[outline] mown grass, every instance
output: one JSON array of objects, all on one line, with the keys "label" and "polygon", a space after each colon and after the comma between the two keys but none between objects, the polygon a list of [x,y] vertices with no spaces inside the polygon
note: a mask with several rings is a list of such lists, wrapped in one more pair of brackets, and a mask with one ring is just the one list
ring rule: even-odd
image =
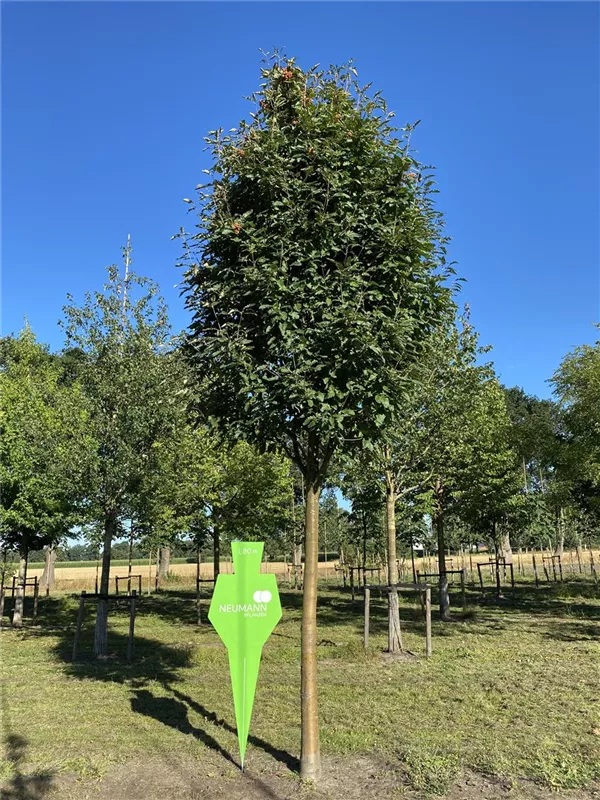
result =
[{"label": "mown grass", "polygon": [[[434,620],[434,658],[425,660],[423,622],[413,596],[403,595],[402,610],[405,645],[415,656],[393,662],[385,658],[386,624],[384,599],[372,598],[371,646],[366,654],[362,647],[362,603],[333,585],[321,589],[319,605],[319,664],[321,748],[325,753],[350,755],[376,752],[403,768],[408,784],[426,793],[444,794],[464,769],[511,778],[530,778],[556,788],[584,787],[600,777],[600,594],[595,584],[576,580],[538,588],[523,582],[500,601],[469,589],[469,612],[444,625]],[[70,663],[77,599],[66,595],[40,600],[40,627],[21,631],[2,631],[2,707],[5,738],[4,778],[11,779],[11,742],[21,736],[20,774],[74,773],[83,779],[96,778],[113,765],[138,757],[175,754],[201,759],[206,748],[237,761],[237,744],[226,652],[210,625],[196,626],[193,593],[176,583],[158,595],[141,598],[136,625],[136,659],[130,666],[125,661],[128,619],[123,610],[111,612],[109,645],[114,657],[99,665],[91,657],[94,608],[87,609],[80,663]],[[254,747],[267,752],[281,765],[294,770],[299,749],[300,593],[281,589],[284,617],[265,647],[255,703],[248,757]]]}]

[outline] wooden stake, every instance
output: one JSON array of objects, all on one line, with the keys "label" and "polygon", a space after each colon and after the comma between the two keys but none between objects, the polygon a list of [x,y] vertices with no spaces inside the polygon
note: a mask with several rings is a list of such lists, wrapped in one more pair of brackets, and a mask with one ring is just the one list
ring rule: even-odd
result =
[{"label": "wooden stake", "polygon": [[136,608],[136,604],[137,594],[136,590],[133,590],[130,598],[130,619],[128,643],[127,656],[128,663],[133,660],[134,648],[134,632]]},{"label": "wooden stake", "polygon": [[425,588],[425,605],[426,627],[426,657],[430,658],[432,654],[431,618],[431,589],[428,584]]},{"label": "wooden stake", "polygon": [[581,558],[580,550],[579,545],[576,545],[576,552],[578,563],[579,569],[579,573],[582,574],[583,572]]},{"label": "wooden stake", "polygon": [[364,649],[367,650],[369,645],[369,633],[370,611],[370,587],[365,585],[364,592]]},{"label": "wooden stake", "polygon": [[37,622],[38,608],[39,586],[38,581],[36,576],[35,581],[34,587],[33,610],[33,615],[32,622],[34,626]]},{"label": "wooden stake", "polygon": [[532,562],[535,580],[535,584],[537,588],[539,585],[539,581],[536,560],[535,551],[535,547],[532,547]]},{"label": "wooden stake", "polygon": [[85,591],[82,591],[80,598],[80,602],[78,612],[75,636],[73,647],[72,657],[72,661],[75,662],[77,658],[79,641],[83,619],[86,593]]}]

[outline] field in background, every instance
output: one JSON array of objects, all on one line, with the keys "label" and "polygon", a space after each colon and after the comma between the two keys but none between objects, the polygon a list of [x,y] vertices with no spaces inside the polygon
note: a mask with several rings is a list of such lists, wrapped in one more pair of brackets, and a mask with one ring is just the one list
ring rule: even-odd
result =
[{"label": "field in background", "polygon": [[[94,591],[96,578],[96,564],[88,562],[59,562],[57,565],[55,591]],[[565,550],[562,559],[563,577],[593,577],[590,557],[591,553],[597,574],[600,580],[600,550],[580,550],[579,561],[575,551]],[[447,569],[467,569],[467,582],[478,583],[477,563],[485,563],[491,557],[486,553],[448,556]],[[173,559],[169,570],[172,579],[191,584],[195,582],[196,568],[195,563],[186,563],[184,559]],[[151,589],[155,586],[156,566],[154,562],[149,568],[147,560],[134,560],[133,574],[142,575],[142,590],[147,592],[149,576]],[[515,551],[513,567],[515,578],[521,576],[533,578],[533,565],[531,552],[518,555]],[[261,570],[276,574],[280,581],[288,581],[291,575],[289,563],[281,561],[273,562],[268,561],[262,563]],[[335,570],[338,560],[326,562],[322,560],[318,563],[320,578],[341,582],[341,574]],[[110,591],[114,592],[116,576],[126,576],[128,572],[127,562],[118,559],[111,568]],[[438,572],[435,556],[415,559],[415,569],[421,572]],[[412,567],[410,558],[399,559],[400,581],[412,581]],[[545,583],[546,579],[543,568],[542,555],[539,550],[535,552],[539,580]],[[213,578],[213,564],[207,561],[202,563],[201,574],[203,579]],[[29,576],[41,576],[43,565],[32,563],[28,571]],[[492,566],[482,570],[484,582],[493,582],[495,578]],[[232,571],[231,559],[221,561],[221,571],[225,573]],[[367,574],[367,583],[377,583],[379,579],[377,573]],[[546,561],[549,577],[553,579],[551,563]],[[384,567],[381,571],[381,582],[385,581]]]}]

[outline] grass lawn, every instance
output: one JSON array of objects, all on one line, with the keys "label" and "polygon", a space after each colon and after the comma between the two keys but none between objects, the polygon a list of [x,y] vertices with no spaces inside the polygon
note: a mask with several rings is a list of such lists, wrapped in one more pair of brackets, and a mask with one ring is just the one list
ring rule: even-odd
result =
[{"label": "grass lawn", "polygon": [[101,666],[91,659],[94,608],[87,607],[80,663],[70,663],[77,600],[64,594],[40,600],[40,626],[19,631],[2,630],[3,798],[82,800],[88,798],[164,800],[219,797],[244,798],[418,798],[436,794],[455,798],[548,797],[552,788],[574,798],[600,797],[600,591],[592,582],[574,581],[538,588],[523,582],[499,601],[470,590],[468,615],[446,624],[433,621],[433,659],[424,659],[424,624],[412,596],[403,594],[402,611],[405,646],[413,654],[393,661],[384,655],[387,625],[384,601],[372,596],[371,647],[367,654],[362,650],[362,602],[334,586],[321,588],[319,604],[319,639],[320,728],[324,779],[317,788],[302,783],[296,773],[300,745],[299,708],[301,593],[281,589],[284,617],[264,649],[244,775],[240,775],[226,652],[209,624],[197,628],[192,590],[178,584],[140,602],[136,625],[135,663],[125,663],[128,619],[124,613],[111,612],[109,647],[114,656]]}]

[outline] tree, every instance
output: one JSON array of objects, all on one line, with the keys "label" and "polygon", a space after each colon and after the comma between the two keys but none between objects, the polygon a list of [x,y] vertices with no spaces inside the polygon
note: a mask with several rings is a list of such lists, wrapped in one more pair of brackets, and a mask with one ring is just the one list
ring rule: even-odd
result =
[{"label": "tree", "polygon": [[480,532],[484,532],[494,545],[496,553],[496,578],[498,595],[500,590],[499,555],[503,556],[508,564],[513,560],[510,541],[511,517],[521,508],[523,500],[518,457],[510,445],[510,422],[506,406],[506,395],[495,379],[483,382],[470,410],[471,424],[470,432],[476,434],[467,445],[472,447],[472,452],[465,453],[465,464],[461,471],[460,491],[458,497],[458,516]]},{"label": "tree", "polygon": [[553,529],[556,533],[556,551],[562,553],[564,538],[564,506],[569,503],[568,488],[565,483],[564,461],[567,454],[563,430],[564,424],[560,407],[557,402],[528,395],[518,386],[506,390],[507,407],[511,425],[509,431],[510,445],[517,454],[521,465],[524,497],[522,506],[526,540],[540,545],[547,539],[554,538]]},{"label": "tree", "polygon": [[89,409],[89,428],[95,447],[91,476],[86,491],[92,516],[103,528],[103,555],[95,634],[95,652],[98,657],[106,657],[109,578],[112,541],[116,538],[120,523],[145,474],[156,468],[156,444],[174,424],[173,405],[177,394],[171,390],[177,385],[177,359],[172,355],[173,344],[164,304],[152,282],[129,271],[131,249],[129,245],[124,250],[126,268],[122,279],[116,266],[108,267],[108,280],[102,291],[86,294],[82,307],[74,306],[72,296],[67,297],[71,303],[64,308],[64,326],[68,346],[79,348],[86,358],[80,368],[80,378]]},{"label": "tree", "polygon": [[20,628],[22,621],[28,555],[30,551],[48,545],[54,546],[68,532],[80,513],[83,500],[81,490],[88,464],[89,438],[86,433],[87,411],[79,386],[60,384],[61,372],[46,348],[37,342],[28,325],[10,344],[4,339],[4,357],[0,374],[0,383],[3,401],[0,413],[0,471],[2,487],[2,508],[1,531],[3,549],[17,549],[20,555],[19,582],[12,624]]},{"label": "tree", "polygon": [[303,71],[293,60],[276,56],[263,68],[256,112],[229,134],[214,130],[207,140],[214,159],[209,184],[199,186],[198,219],[195,234],[181,233],[185,246],[187,305],[193,316],[186,347],[192,365],[205,379],[207,390],[199,401],[200,413],[213,417],[228,435],[285,451],[303,473],[305,491],[305,560],[301,668],[302,727],[301,776],[314,779],[320,775],[316,667],[316,625],[319,495],[334,451],[352,441],[376,439],[402,402],[410,365],[418,358],[421,344],[444,311],[449,295],[441,217],[432,204],[433,183],[409,153],[410,128],[400,132],[392,127],[384,100],[358,84],[354,66]]},{"label": "tree", "polygon": [[588,519],[598,522],[600,518],[600,405],[600,339],[595,344],[576,347],[572,352],[566,355],[551,381],[563,413],[565,448],[560,471],[572,501]]},{"label": "tree", "polygon": [[[428,356],[432,377],[423,384],[423,394],[413,405],[419,411],[416,417],[418,429],[413,442],[422,458],[422,488],[428,495],[433,526],[437,540],[440,589],[440,616],[443,621],[450,615],[446,559],[445,519],[471,482],[479,473],[485,486],[485,477],[489,472],[485,459],[493,456],[493,442],[496,420],[493,415],[497,412],[501,415],[497,384],[491,364],[477,364],[477,357],[490,349],[478,347],[478,337],[469,320],[469,312],[467,307],[457,324],[447,325],[431,338]],[[492,452],[488,449],[492,441]]]}]

